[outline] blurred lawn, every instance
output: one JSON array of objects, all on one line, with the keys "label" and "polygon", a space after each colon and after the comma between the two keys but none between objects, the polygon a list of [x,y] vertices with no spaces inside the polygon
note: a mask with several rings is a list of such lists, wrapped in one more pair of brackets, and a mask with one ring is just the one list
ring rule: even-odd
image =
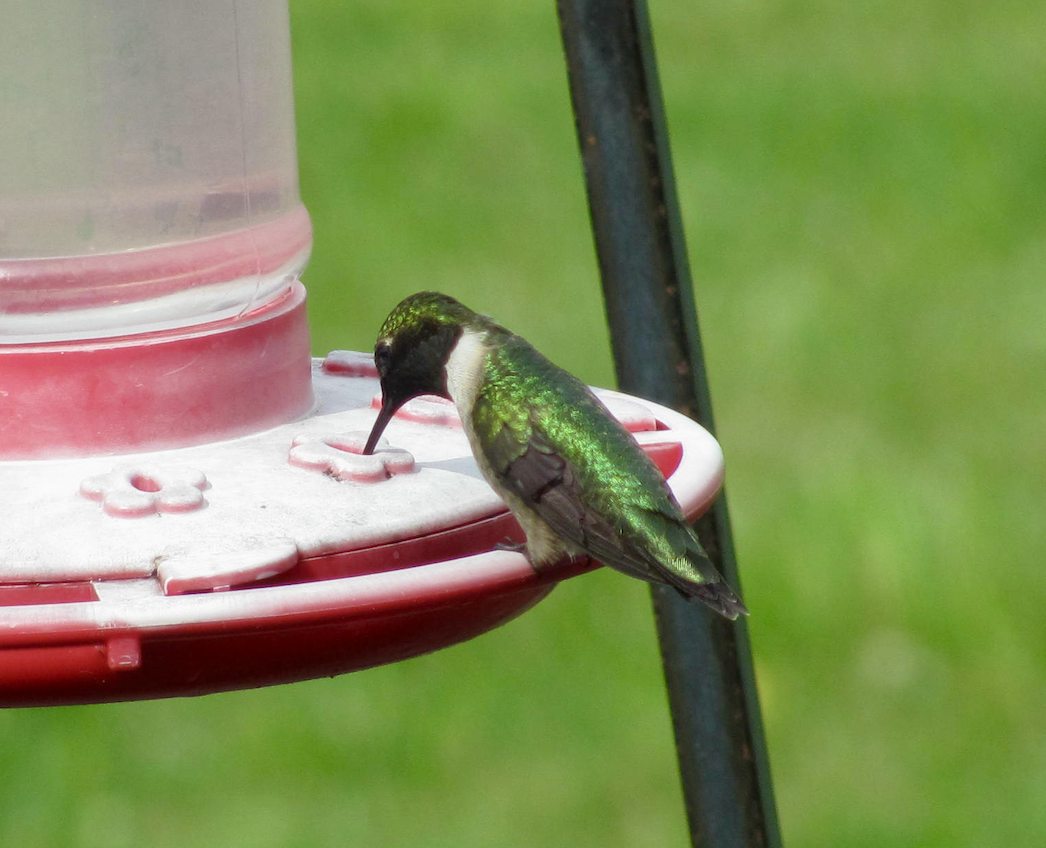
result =
[{"label": "blurred lawn", "polygon": [[[651,2],[676,167],[720,431],[783,831],[789,846],[1040,846],[1046,834],[1046,577],[1042,572],[1046,348],[1046,8],[1040,2],[755,2]],[[646,588],[604,572],[566,583],[532,613],[472,643],[389,668],[275,689],[155,703],[0,712],[0,845],[116,848],[120,846],[683,846],[686,835]],[[315,350],[369,347],[381,318],[403,294],[437,288],[491,313],[593,384],[613,382],[553,5],[524,2],[297,0],[292,4],[302,188],[317,234],[309,284]]]}]

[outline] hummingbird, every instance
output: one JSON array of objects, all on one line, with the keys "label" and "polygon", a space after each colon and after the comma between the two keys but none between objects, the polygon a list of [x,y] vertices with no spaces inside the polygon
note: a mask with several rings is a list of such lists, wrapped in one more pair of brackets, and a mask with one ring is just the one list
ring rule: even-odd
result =
[{"label": "hummingbird", "polygon": [[687,598],[697,598],[728,620],[749,612],[710,561],[657,466],[584,383],[548,360],[524,339],[445,294],[421,291],[402,300],[383,321],[373,353],[382,391],[382,404],[363,452],[370,455],[395,412],[411,398],[424,394],[440,396],[454,402],[480,472],[511,510],[526,535],[525,553],[535,571],[567,557],[587,556],[634,578],[670,585]]}]

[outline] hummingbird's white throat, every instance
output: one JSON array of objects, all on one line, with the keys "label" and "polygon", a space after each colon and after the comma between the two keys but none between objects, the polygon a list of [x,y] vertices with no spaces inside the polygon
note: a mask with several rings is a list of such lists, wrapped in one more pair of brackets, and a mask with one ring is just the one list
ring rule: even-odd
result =
[{"label": "hummingbird's white throat", "polygon": [[484,361],[490,347],[486,340],[486,333],[466,327],[448,356],[445,368],[448,391],[460,413],[464,416],[464,411],[471,410],[478,389],[484,376]]}]

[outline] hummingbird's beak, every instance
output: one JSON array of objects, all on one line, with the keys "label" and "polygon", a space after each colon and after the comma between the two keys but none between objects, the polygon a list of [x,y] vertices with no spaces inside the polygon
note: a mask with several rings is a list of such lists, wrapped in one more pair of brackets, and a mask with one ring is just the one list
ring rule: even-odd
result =
[{"label": "hummingbird's beak", "polygon": [[393,417],[399,405],[391,400],[388,393],[384,393],[383,398],[382,405],[363,451],[363,455],[368,455],[372,454],[375,447],[384,430],[389,422]]}]

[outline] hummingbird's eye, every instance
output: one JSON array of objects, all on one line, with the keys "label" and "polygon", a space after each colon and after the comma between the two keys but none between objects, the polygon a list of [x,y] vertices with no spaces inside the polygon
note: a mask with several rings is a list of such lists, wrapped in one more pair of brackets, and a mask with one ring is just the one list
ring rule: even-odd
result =
[{"label": "hummingbird's eye", "polygon": [[387,372],[391,357],[391,348],[387,343],[381,342],[376,346],[374,356],[375,363],[380,376],[384,376]]}]

